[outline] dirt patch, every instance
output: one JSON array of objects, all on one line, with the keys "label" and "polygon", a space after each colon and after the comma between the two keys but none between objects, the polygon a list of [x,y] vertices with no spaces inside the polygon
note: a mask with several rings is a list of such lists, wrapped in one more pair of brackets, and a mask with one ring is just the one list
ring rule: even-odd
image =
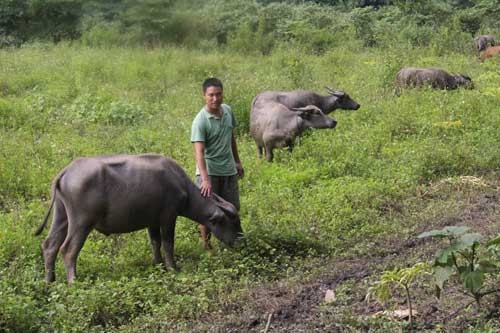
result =
[{"label": "dirt patch", "polygon": [[[232,301],[217,315],[211,314],[202,316],[198,322],[190,327],[190,331],[231,332],[334,332],[357,331],[400,331],[405,325],[405,321],[392,321],[385,318],[374,318],[373,314],[384,309],[376,302],[366,302],[365,297],[369,284],[378,279],[382,271],[398,266],[403,268],[416,262],[429,260],[440,246],[439,240],[413,238],[406,240],[396,237],[375,242],[376,255],[363,259],[332,259],[316,268],[316,273],[299,282],[281,281],[249,290],[243,299]],[[432,294],[429,287],[417,285],[414,289],[415,308],[419,313],[415,319],[415,323],[417,331],[442,330],[449,332],[461,332],[484,323],[489,320],[500,327],[500,293],[489,295],[483,304],[484,312],[472,306],[455,314],[456,309],[469,304],[472,299],[462,294],[458,286],[446,290],[446,297],[438,301]],[[451,225],[466,225],[475,231],[490,236],[500,233],[499,215],[500,193],[497,188],[495,192],[470,196],[462,203],[459,212],[417,227],[414,234]],[[394,293],[393,298],[399,306],[405,307],[405,299],[402,294]],[[335,292],[336,300],[330,303],[324,302],[327,289]],[[429,201],[432,194],[426,194]]]}]

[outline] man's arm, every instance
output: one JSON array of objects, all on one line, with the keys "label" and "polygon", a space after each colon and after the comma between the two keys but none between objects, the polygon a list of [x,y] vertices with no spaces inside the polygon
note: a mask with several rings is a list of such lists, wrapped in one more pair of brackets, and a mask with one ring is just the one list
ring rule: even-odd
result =
[{"label": "man's arm", "polygon": [[233,155],[235,162],[238,175],[241,178],[243,178],[244,174],[244,170],[239,157],[235,136],[233,131],[232,136],[231,143],[231,147]]},{"label": "man's arm", "polygon": [[202,180],[200,187],[200,189],[202,196],[207,197],[211,196],[212,192],[212,185],[208,173],[204,156],[205,147],[205,143],[200,141],[196,141],[198,142],[194,142],[195,158],[198,169],[200,173],[200,176]]}]

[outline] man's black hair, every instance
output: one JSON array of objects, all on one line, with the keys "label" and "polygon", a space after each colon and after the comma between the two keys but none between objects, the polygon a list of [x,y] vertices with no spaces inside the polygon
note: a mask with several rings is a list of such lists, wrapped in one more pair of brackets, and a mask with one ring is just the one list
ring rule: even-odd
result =
[{"label": "man's black hair", "polygon": [[202,85],[203,93],[205,93],[207,89],[208,88],[212,86],[217,87],[221,87],[219,88],[223,89],[223,85],[221,81],[218,79],[214,77],[210,77],[212,78],[207,78],[203,83]]}]

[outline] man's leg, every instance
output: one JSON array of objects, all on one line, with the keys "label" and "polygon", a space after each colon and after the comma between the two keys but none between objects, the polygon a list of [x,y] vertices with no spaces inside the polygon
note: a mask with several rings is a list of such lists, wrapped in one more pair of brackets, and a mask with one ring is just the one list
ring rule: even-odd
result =
[{"label": "man's leg", "polygon": [[240,209],[240,198],[239,194],[238,175],[234,175],[232,176],[228,176],[222,177],[221,186],[219,195],[224,199],[229,202],[233,204],[238,212]]},{"label": "man's leg", "polygon": [[[202,240],[203,241],[205,250],[211,250],[212,248],[211,244],[210,243],[211,233],[209,229],[205,226],[201,224],[199,224],[199,229]],[[217,194],[220,195],[221,181],[221,177],[215,176],[209,176],[211,181],[212,187],[212,192]],[[202,180],[200,176],[196,176],[196,182],[198,186],[198,188],[201,184]]]}]

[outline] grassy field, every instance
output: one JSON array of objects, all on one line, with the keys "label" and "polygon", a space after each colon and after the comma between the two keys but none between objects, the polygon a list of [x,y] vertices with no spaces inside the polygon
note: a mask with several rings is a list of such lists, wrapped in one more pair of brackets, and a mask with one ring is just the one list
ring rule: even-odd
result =
[{"label": "grassy field", "polygon": [[[474,54],[437,54],[431,49],[332,49],[321,55],[309,55],[296,48],[279,48],[268,56],[254,56],[222,51],[173,48],[151,49],[92,49],[63,43],[57,46],[38,44],[0,52],[0,332],[91,332],[188,330],[190,323],[208,313],[221,313],[226,303],[243,298],[251,288],[280,280],[299,280],[331,258],[364,258],[376,251],[380,240],[396,237],[411,239],[431,221],[444,218],[454,209],[453,195],[434,202],[421,195],[441,181],[459,185],[462,176],[475,176],[487,185],[479,191],[495,194],[500,180],[500,58],[480,64]],[[146,231],[108,237],[92,232],[78,259],[78,282],[68,287],[61,259],[57,261],[57,283],[45,285],[40,247],[43,237],[32,236],[48,207],[51,179],[75,157],[101,154],[154,152],[173,157],[190,175],[194,174],[194,153],[189,140],[191,121],[203,104],[200,85],[207,76],[218,76],[225,84],[225,102],[231,105],[239,122],[238,145],[247,176],[240,182],[242,225],[247,239],[241,248],[229,251],[216,241],[213,253],[203,251],[195,223],[179,217],[175,243],[179,274],[151,266],[152,259]],[[337,129],[309,131],[292,154],[279,150],[273,164],[257,160],[255,146],[247,131],[251,99],[262,90],[288,90],[302,88],[325,93],[324,86],[343,89],[362,106],[356,112],[336,110]],[[403,65],[439,67],[472,76],[477,89],[448,91],[414,90],[397,97],[393,93],[393,76]],[[474,185],[456,186],[448,191],[465,191]],[[370,324],[384,330],[379,320]],[[493,230],[500,231],[497,219]]]}]

